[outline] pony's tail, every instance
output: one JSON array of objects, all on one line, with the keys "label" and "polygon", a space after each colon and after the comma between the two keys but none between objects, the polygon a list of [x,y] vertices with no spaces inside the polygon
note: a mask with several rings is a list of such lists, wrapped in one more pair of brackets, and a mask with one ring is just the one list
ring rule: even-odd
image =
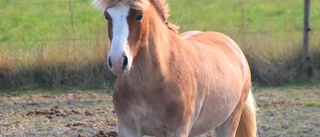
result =
[{"label": "pony's tail", "polygon": [[246,104],[243,110],[240,120],[238,128],[237,127],[236,137],[256,137],[257,128],[256,121],[256,112],[255,101],[253,96],[252,91],[249,91],[249,93],[248,97],[246,101]]}]

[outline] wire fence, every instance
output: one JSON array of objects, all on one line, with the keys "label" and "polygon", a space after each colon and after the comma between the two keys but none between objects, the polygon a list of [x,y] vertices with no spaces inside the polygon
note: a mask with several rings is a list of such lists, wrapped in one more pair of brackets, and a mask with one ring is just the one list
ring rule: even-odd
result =
[{"label": "wire fence", "polygon": [[0,4],[4,6],[5,8],[5,6],[14,5],[12,6],[21,5],[44,5],[57,4],[61,4],[78,3],[89,3],[90,5],[90,1],[86,0],[58,0],[52,1],[48,0],[28,1],[16,1],[12,0],[14,1],[4,1],[0,2]]},{"label": "wire fence", "polygon": [[[0,10],[2,14],[0,15],[2,22],[6,22],[8,20],[12,20],[12,16],[20,17],[29,18],[36,20],[41,23],[42,17],[48,14],[52,9],[50,8],[58,8],[53,11],[58,13],[49,16],[57,19],[61,18],[56,25],[59,31],[53,33],[66,33],[63,31],[68,30],[67,35],[62,35],[56,38],[51,38],[50,34],[48,36],[39,38],[31,37],[23,38],[34,32],[29,32],[21,36],[18,31],[16,35],[4,36],[0,37],[0,43],[9,42],[18,43],[16,42],[34,41],[32,42],[40,41],[38,42],[49,41],[61,41],[61,39],[68,41],[90,40],[94,40],[97,33],[93,30],[85,33],[79,31],[79,26],[83,23],[79,15],[80,13],[84,14],[91,13],[90,15],[95,15],[96,18],[101,18],[98,11],[95,11],[91,5],[91,0],[59,0],[55,1],[45,0],[36,0],[32,1],[4,1],[0,2]],[[297,29],[275,29],[257,30],[245,30],[238,27],[246,27],[242,25],[237,25],[239,26],[234,27],[234,30],[226,29],[228,30],[219,29],[219,30],[229,34],[241,34],[245,33],[250,35],[261,34],[267,34],[274,33],[272,34],[283,33],[297,33]],[[101,20],[101,22],[88,22],[82,26],[86,28],[92,25],[89,23],[99,24],[93,27],[100,28],[106,28],[104,21]],[[319,28],[314,28],[313,25],[318,23],[311,20],[312,36],[314,32],[314,34],[318,35],[320,31]],[[246,18],[245,0],[243,0],[241,4],[242,7],[240,12],[242,17]],[[301,14],[301,19],[299,23],[301,30],[298,30],[298,33],[302,33],[303,22],[302,13]],[[1,33],[6,33],[11,31],[9,29],[2,28]],[[49,19],[44,18],[45,22],[44,23],[52,24]],[[30,30],[23,30],[25,26],[21,26],[19,32],[28,31]],[[23,20],[15,19],[22,24],[28,20]],[[292,23],[292,20],[286,20],[287,24]],[[35,23],[32,27],[36,27],[40,23]],[[41,13],[34,14],[34,10]],[[287,19],[286,14],[283,19]],[[245,24],[247,22],[241,22],[241,24]],[[99,35],[103,32],[99,31]],[[33,7],[33,10],[28,9]],[[60,16],[61,13],[64,16]],[[261,26],[262,28],[267,26]],[[80,37],[79,35],[85,35]],[[24,10],[27,8],[28,10]]]},{"label": "wire fence", "polygon": [[[88,76],[78,77],[74,75],[78,74],[82,75],[91,73],[90,78],[99,77],[96,73],[100,71],[101,63],[100,61],[96,66],[87,66],[86,70],[77,72],[71,71],[69,75],[62,73],[70,68],[63,65],[66,61],[64,59],[70,56],[64,57],[63,54],[70,54],[65,52],[57,52],[51,53],[58,55],[41,55],[52,52],[52,49],[57,50],[71,50],[74,57],[70,61],[81,60],[94,60],[91,54],[98,55],[101,62],[101,56],[100,54],[107,54],[98,50],[105,50],[108,48],[101,48],[100,45],[106,45],[108,39],[106,22],[101,13],[93,8],[90,0],[36,0],[28,1],[9,0],[0,2],[0,53],[0,81],[3,81],[1,77],[10,77],[6,80],[10,83],[17,83],[14,79],[19,79],[25,76],[42,74],[47,75],[52,78],[39,77],[43,81],[50,80],[56,85],[68,81],[76,81]],[[249,61],[254,66],[253,73],[265,83],[272,81],[277,82],[276,77],[292,77],[287,75],[279,75],[279,73],[285,73],[288,64],[295,67],[286,59],[279,59],[273,62],[273,56],[283,57],[281,54],[285,53],[287,58],[291,57],[290,51],[294,51],[293,46],[287,46],[292,44],[299,49],[302,48],[303,20],[303,12],[299,18],[292,18],[292,14],[284,14],[290,12],[280,11],[274,11],[264,14],[266,16],[274,16],[281,13],[281,18],[271,18],[271,22],[275,24],[279,23],[279,19],[284,20],[281,26],[272,25],[264,26],[254,21],[258,20],[269,21],[263,17],[255,16],[255,14],[249,15],[249,12],[257,12],[257,15],[262,11],[246,5],[246,0],[234,1],[235,5],[240,4],[241,8],[233,13],[226,13],[226,16],[233,16],[233,14],[239,14],[240,20],[229,20],[214,27],[202,27],[207,24],[197,26],[188,22],[189,18],[182,18],[178,20],[180,14],[173,13],[172,19],[182,26],[182,30],[187,30],[194,26],[197,28],[205,30],[217,30],[231,36],[240,45],[244,45],[251,48],[244,52],[250,54]],[[320,29],[319,22],[320,14],[312,7],[311,14],[317,13],[311,17],[310,25],[312,30],[310,36],[311,66],[320,69]],[[43,69],[38,70],[32,74],[26,74],[24,73],[17,77],[7,74],[7,70],[15,70],[17,65],[10,65],[10,61],[17,63],[25,63],[30,54],[35,54],[32,61],[32,65],[42,63],[49,64],[48,59],[52,63],[59,63],[64,67],[58,71],[55,64],[53,67],[55,72],[47,72],[48,66]],[[20,48],[27,49],[25,48],[37,49],[22,55]],[[19,57],[13,57],[17,61],[5,60],[12,56],[21,56]],[[264,56],[257,60],[257,56],[264,55],[268,50],[268,57]],[[50,46],[59,48],[46,49],[42,47],[52,47]],[[79,47],[84,47],[86,48],[75,51]],[[7,52],[14,55],[6,56]],[[262,62],[270,65],[258,64]],[[212,13],[212,18],[217,17]],[[224,16],[219,16],[223,21]],[[180,7],[174,7],[172,9],[182,8]],[[272,67],[281,66],[276,69]],[[57,72],[61,77],[56,76]],[[86,62],[79,64],[89,64]],[[100,80],[105,81],[105,77]],[[77,80],[72,80],[74,76]],[[303,11],[303,5],[300,9]],[[298,59],[298,65],[301,60]],[[108,75],[108,73],[100,72]],[[27,79],[23,81],[31,81]],[[197,14],[190,14],[195,16]],[[4,68],[9,67],[14,66],[11,68]],[[320,5],[318,1],[317,5]],[[45,53],[39,53],[40,51]],[[248,52],[254,52],[253,54]]]},{"label": "wire fence", "polygon": [[[54,1],[34,0],[32,1],[4,1],[0,2],[1,21],[0,25],[0,44],[9,44],[13,46],[17,43],[23,43],[30,42],[35,45],[37,43],[61,41],[93,41],[97,39],[97,35],[101,35],[106,36],[106,29],[105,22],[101,20],[98,11],[95,11],[88,0],[70,0]],[[88,16],[92,16],[93,15],[97,18],[93,21],[90,21]],[[92,29],[92,24],[95,24]],[[100,21],[96,20],[100,19]]]}]

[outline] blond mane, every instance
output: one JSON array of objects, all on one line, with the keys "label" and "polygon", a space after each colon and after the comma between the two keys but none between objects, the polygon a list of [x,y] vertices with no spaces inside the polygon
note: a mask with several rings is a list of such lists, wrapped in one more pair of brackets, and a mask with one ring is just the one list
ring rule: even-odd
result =
[{"label": "blond mane", "polygon": [[170,23],[169,21],[168,23],[168,18],[170,15],[170,11],[169,4],[164,0],[150,0],[150,1],[154,6],[161,17],[167,26],[168,28],[176,33],[178,33],[178,31],[179,27],[175,25]]},{"label": "blond mane", "polygon": [[[170,11],[168,3],[164,0],[149,0],[150,3],[154,6],[163,21],[164,21],[168,28],[176,33],[178,33],[178,31],[179,27],[175,25],[168,22],[168,19]],[[148,0],[93,0],[92,3],[93,6],[97,9],[103,12],[108,8],[112,6],[118,2],[121,1],[127,2],[129,4],[135,6],[133,5],[138,5],[138,7],[139,7],[148,1]]]}]

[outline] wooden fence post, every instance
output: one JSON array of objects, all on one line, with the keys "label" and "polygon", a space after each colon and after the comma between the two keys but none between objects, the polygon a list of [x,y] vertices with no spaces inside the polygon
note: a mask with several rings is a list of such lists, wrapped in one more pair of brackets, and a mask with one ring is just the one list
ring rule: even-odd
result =
[{"label": "wooden fence post", "polygon": [[306,75],[311,76],[312,74],[312,69],[310,65],[309,64],[310,59],[309,50],[309,31],[311,31],[309,24],[310,16],[310,0],[305,0],[304,7],[304,19],[303,24],[304,22],[303,37],[303,44],[302,61],[302,73]]}]

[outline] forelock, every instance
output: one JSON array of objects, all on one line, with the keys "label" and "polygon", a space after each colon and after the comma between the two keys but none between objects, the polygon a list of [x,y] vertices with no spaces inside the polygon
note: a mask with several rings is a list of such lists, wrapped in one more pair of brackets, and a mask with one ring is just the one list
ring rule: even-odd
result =
[{"label": "forelock", "polygon": [[168,28],[177,33],[178,33],[178,31],[179,27],[172,24],[168,22],[169,13],[170,11],[168,3],[167,4],[166,0],[93,0],[92,3],[92,4],[94,7],[102,12],[103,12],[108,8],[113,6],[117,3],[121,1],[126,3],[129,4],[130,7],[134,9],[146,9],[145,5],[146,6],[148,6],[148,2],[153,5],[162,19],[168,27]]},{"label": "forelock", "polygon": [[97,9],[103,12],[108,8],[113,6],[117,3],[121,1],[122,1],[129,4],[131,8],[136,9],[144,9],[146,4],[147,0],[93,0],[92,3],[93,6]]}]

